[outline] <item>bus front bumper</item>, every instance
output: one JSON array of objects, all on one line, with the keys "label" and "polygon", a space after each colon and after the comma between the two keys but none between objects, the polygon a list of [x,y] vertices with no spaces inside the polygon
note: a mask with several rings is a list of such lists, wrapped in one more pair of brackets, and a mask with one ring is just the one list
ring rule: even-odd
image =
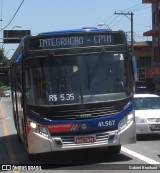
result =
[{"label": "bus front bumper", "polygon": [[[28,135],[28,153],[31,154],[35,154],[49,152],[58,151],[69,150],[82,149],[91,148],[104,147],[120,145],[134,143],[136,142],[135,124],[132,120],[124,129],[120,131],[118,130],[97,133],[91,134],[87,134],[75,136],[71,135],[67,136],[47,136],[43,134],[41,134],[37,131],[31,130],[29,134]],[[80,139],[78,143],[76,139]],[[94,138],[96,140],[90,140]],[[83,141],[85,140],[86,142]]]}]

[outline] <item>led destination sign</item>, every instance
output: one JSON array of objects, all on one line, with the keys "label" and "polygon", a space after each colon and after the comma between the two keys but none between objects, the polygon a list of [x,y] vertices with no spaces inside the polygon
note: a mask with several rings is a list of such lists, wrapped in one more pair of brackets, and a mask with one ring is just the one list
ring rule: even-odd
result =
[{"label": "led destination sign", "polygon": [[69,36],[58,37],[56,36],[47,36],[32,38],[31,42],[30,43],[30,48],[31,50],[40,49],[50,49],[69,48],[80,47],[93,46],[110,45],[123,44],[123,42],[122,35],[119,33],[107,33],[103,34],[93,34],[87,35]]}]

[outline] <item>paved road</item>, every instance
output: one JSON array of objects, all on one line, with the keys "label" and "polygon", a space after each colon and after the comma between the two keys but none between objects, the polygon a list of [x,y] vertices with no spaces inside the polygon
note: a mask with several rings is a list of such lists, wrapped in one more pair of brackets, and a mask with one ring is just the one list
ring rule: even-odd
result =
[{"label": "paved road", "polygon": [[[26,169],[25,165],[39,165],[43,167],[37,167],[38,169],[43,168],[47,172],[63,172],[101,172],[99,171],[106,172],[106,171],[113,172],[137,172],[159,172],[155,169],[160,169],[160,135],[141,136],[137,138],[137,143],[123,146],[120,154],[116,155],[112,155],[108,153],[105,149],[96,149],[84,150],[72,151],[58,152],[41,156],[38,160],[34,161],[29,161],[26,150],[22,144],[18,142],[16,132],[13,121],[12,113],[12,109],[11,102],[9,98],[3,98],[0,102],[0,163],[5,165],[6,164],[21,164],[18,171],[11,171],[17,173],[21,172],[20,169]],[[36,167],[29,167],[31,169],[36,169]]]}]

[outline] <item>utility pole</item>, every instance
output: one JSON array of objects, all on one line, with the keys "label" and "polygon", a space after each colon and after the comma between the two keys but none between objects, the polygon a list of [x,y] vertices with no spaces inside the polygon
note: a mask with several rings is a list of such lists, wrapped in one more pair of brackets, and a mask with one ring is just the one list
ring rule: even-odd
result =
[{"label": "utility pole", "polygon": [[[131,20],[131,49],[133,53],[134,51],[134,44],[133,31],[133,17],[134,13],[133,12],[123,13],[124,12],[119,13],[115,12],[114,14],[119,15],[124,15]],[[131,17],[128,17],[129,16]]]}]

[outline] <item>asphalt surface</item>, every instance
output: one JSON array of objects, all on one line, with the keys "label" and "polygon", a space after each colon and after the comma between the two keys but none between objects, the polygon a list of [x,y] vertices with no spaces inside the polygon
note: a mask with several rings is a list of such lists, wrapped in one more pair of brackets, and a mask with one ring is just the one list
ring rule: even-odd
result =
[{"label": "asphalt surface", "polygon": [[39,156],[36,160],[30,161],[27,154],[25,147],[19,142],[17,137],[16,132],[13,121],[12,107],[10,98],[2,98],[0,102],[0,160],[1,168],[4,171],[11,168],[9,172],[13,172],[17,173],[22,172],[32,172],[38,169],[38,172],[59,172],[57,173],[66,172],[117,172],[121,173],[130,172],[159,172],[160,166],[160,135],[148,135],[138,136],[135,144],[126,145],[122,146],[121,154],[115,155],[107,152],[106,148],[99,149],[81,150],[73,151],[57,152],[45,155]]}]

